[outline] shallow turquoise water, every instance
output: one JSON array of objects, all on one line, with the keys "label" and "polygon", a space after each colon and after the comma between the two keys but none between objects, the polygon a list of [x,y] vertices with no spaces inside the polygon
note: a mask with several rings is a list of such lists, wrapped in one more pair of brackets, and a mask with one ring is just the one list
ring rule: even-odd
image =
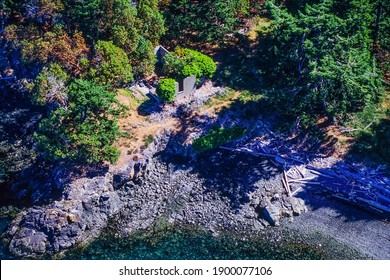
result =
[{"label": "shallow turquoise water", "polygon": [[328,259],[329,257],[323,252],[312,246],[305,244],[271,244],[263,240],[253,238],[249,240],[242,240],[232,235],[227,234],[223,234],[218,237],[214,237],[209,233],[199,230],[179,228],[172,228],[161,233],[153,234],[139,234],[130,238],[118,238],[108,235],[103,236],[91,243],[86,247],[68,252],[65,257],[67,259],[102,259],[106,260],[111,259],[141,260],[145,259],[152,260],[193,260],[242,259]]},{"label": "shallow turquoise water", "polygon": [[[240,237],[227,233],[221,234],[217,237],[213,236],[208,232],[197,228],[172,227],[154,232],[148,231],[136,233],[127,238],[118,238],[106,233],[86,246],[77,248],[69,251],[63,256],[56,256],[55,259],[75,259],[98,260],[206,260],[229,259],[233,260],[246,259],[265,259],[269,260],[276,259],[350,259],[361,258],[361,256],[351,249],[336,242],[331,239],[318,236],[313,237],[312,242],[307,242],[307,237],[301,238],[284,232],[278,242],[272,242],[266,235],[261,238],[248,238],[244,240]],[[7,245],[3,241],[0,252],[0,259],[12,259],[7,250]],[[0,230],[2,234],[11,220],[0,218]],[[317,241],[321,242],[321,247],[316,246]],[[54,256],[46,256],[45,259],[50,259]]]}]

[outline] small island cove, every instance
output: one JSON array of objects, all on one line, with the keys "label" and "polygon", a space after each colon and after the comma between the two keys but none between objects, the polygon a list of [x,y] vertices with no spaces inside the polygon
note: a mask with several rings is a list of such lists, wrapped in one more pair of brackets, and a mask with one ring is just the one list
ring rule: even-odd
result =
[{"label": "small island cove", "polygon": [[[107,2],[91,1],[91,6],[82,7],[65,0],[57,0],[48,10],[47,3],[0,3],[0,133],[0,163],[2,259],[386,259],[390,259],[390,211],[389,136],[388,45],[386,16],[390,8],[380,2],[360,1],[344,4],[344,12],[337,8],[342,1],[326,1],[322,3],[292,4],[287,1],[232,1],[231,5],[218,5],[219,1],[183,1],[115,1]],[[325,15],[333,19],[334,26],[325,26],[321,18]],[[357,23],[363,8],[367,16],[361,25]],[[211,17],[197,23],[199,12]],[[102,18],[102,23],[94,22],[94,12]],[[213,22],[215,11],[222,22]],[[30,14],[36,8],[40,13]]]}]

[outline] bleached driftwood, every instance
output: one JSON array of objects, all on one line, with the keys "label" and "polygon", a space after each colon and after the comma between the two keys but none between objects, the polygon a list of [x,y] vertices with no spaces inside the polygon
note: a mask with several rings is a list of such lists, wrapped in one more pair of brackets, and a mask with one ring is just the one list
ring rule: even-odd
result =
[{"label": "bleached driftwood", "polygon": [[[378,167],[377,170],[372,170],[368,173],[361,174],[359,169],[347,165],[341,162],[331,167],[325,161],[326,168],[317,167],[312,165],[290,156],[286,156],[286,149],[266,149],[255,146],[263,152],[257,152],[247,148],[233,148],[224,146],[220,146],[221,149],[237,152],[247,153],[256,156],[261,156],[268,157],[273,164],[284,167],[282,178],[282,184],[288,196],[293,196],[299,192],[306,185],[311,185],[322,186],[321,191],[325,192],[338,199],[363,207],[369,206],[371,209],[375,209],[378,213],[382,213],[390,214],[390,186],[384,181],[378,178],[381,168]],[[305,176],[305,168],[316,176]],[[290,184],[299,184],[298,188],[293,191]],[[290,150],[294,154],[299,154],[299,157],[306,158],[295,150]],[[294,165],[293,162],[302,163],[299,167]],[[319,165],[324,164],[321,158]],[[284,150],[282,154],[277,150]],[[347,169],[354,169],[352,172]],[[286,167],[291,167],[287,171]],[[369,176],[367,179],[365,175]]]},{"label": "bleached driftwood", "polygon": [[250,150],[244,149],[232,148],[224,146],[219,146],[219,148],[226,150],[232,151],[245,153],[257,156],[261,156],[273,158],[275,161],[281,164],[283,164],[288,161],[293,161],[298,162],[304,164],[304,162],[298,159],[293,158],[284,156],[277,155],[279,154],[263,153],[255,152]]},{"label": "bleached driftwood", "polygon": [[285,183],[285,187],[287,191],[289,197],[293,196],[291,195],[291,191],[288,180],[286,174],[285,170],[284,172],[283,170],[283,176]]}]

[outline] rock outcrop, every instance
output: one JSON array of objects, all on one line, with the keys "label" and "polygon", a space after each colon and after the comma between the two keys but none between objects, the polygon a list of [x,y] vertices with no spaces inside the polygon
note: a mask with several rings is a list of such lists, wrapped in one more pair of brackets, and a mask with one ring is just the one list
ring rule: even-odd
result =
[{"label": "rock outcrop", "polygon": [[10,240],[9,247],[11,253],[19,257],[35,258],[43,254],[53,254],[70,248],[77,244],[83,243],[98,235],[107,225],[109,219],[118,214],[124,207],[120,195],[129,195],[116,191],[126,182],[133,180],[137,181],[147,169],[152,160],[153,155],[164,148],[169,138],[170,133],[165,131],[143,152],[143,157],[131,162],[121,170],[114,174],[109,171],[102,175],[91,178],[79,178],[65,186],[61,198],[45,206],[31,208],[19,214],[17,218],[13,221],[5,236]]},{"label": "rock outcrop", "polygon": [[120,234],[125,236],[136,230],[142,230],[162,223],[195,224],[208,229],[217,235],[220,230],[242,231],[255,233],[269,225],[277,226],[282,222],[284,217],[292,217],[306,210],[302,199],[287,197],[281,182],[281,171],[265,159],[240,155],[224,151],[215,151],[189,162],[176,161],[178,150],[166,149],[167,145],[171,145],[174,140],[170,132],[163,131],[141,155],[118,170],[112,169],[105,174],[92,178],[79,178],[66,186],[60,199],[46,206],[34,207],[20,214],[13,222],[7,233],[10,251],[18,257],[36,258],[43,254],[54,254],[73,247],[77,244],[83,243],[98,235],[108,225]]},{"label": "rock outcrop", "polygon": [[9,248],[12,253],[19,257],[35,257],[45,253],[55,253],[73,246],[99,234],[101,230],[107,225],[108,218],[117,213],[122,207],[120,200],[113,188],[112,183],[112,177],[108,173],[106,176],[89,179],[79,179],[69,185],[65,191],[63,199],[44,207],[34,207],[22,213],[13,222],[8,232],[11,239]]}]

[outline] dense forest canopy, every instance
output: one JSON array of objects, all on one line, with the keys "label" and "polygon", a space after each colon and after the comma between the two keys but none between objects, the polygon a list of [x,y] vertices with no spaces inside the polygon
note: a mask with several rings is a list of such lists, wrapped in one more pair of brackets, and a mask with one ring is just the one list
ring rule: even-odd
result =
[{"label": "dense forest canopy", "polygon": [[[173,51],[164,70],[174,77],[193,74],[211,77],[216,70],[213,60],[188,48],[202,50],[221,50],[233,43],[240,44],[239,30],[257,16],[269,17],[272,22],[265,35],[258,38],[253,61],[260,65],[259,72],[265,82],[262,89],[275,108],[283,108],[284,114],[290,118],[300,117],[305,125],[313,124],[319,118],[325,116],[334,122],[347,121],[357,114],[364,112],[362,118],[371,118],[386,98],[389,79],[389,40],[390,29],[389,16],[390,6],[389,1],[369,0],[273,0],[263,1],[241,0],[138,0],[0,0],[0,34],[1,46],[13,60],[13,73],[20,80],[24,79],[22,92],[35,103],[46,108],[46,116],[35,133],[39,154],[50,160],[68,159],[92,162],[110,161],[114,163],[120,153],[113,145],[120,134],[117,124],[119,109],[115,96],[118,89],[155,72],[156,61],[154,49],[161,43]],[[8,69],[0,65],[3,74]]]},{"label": "dense forest canopy", "polygon": [[213,44],[221,44],[226,34],[231,32],[240,25],[240,18],[248,13],[249,7],[249,0],[208,0],[202,1],[180,0],[173,0],[171,1],[161,1],[166,20],[166,24],[169,31],[166,38],[174,41],[179,45],[210,43]]},{"label": "dense forest canopy", "polygon": [[261,72],[267,83],[266,88],[267,96],[275,108],[291,119],[299,118],[302,124],[308,128],[323,118],[328,119],[330,123],[363,141],[355,145],[358,151],[372,152],[386,160],[390,156],[389,87],[389,47],[388,43],[390,31],[389,18],[390,1],[354,0],[327,0],[323,1],[267,1],[266,5],[273,20],[267,35],[260,44],[259,61],[263,66]]},{"label": "dense forest canopy", "polygon": [[132,1],[122,0],[70,0],[10,1],[1,1],[1,21],[3,40],[8,51],[19,52],[26,77],[30,79],[27,85],[32,100],[47,107],[47,119],[42,121],[36,134],[39,150],[45,158],[53,160],[68,158],[85,161],[97,161],[108,160],[113,162],[118,158],[119,152],[113,145],[119,133],[116,122],[117,118],[115,93],[117,88],[133,81],[135,77],[142,77],[153,72],[155,61],[154,48],[158,43],[160,38],[165,32],[164,19],[159,10],[157,0]]},{"label": "dense forest canopy", "polygon": [[276,5],[274,1],[268,1],[269,9],[274,19],[271,28],[272,49],[265,58],[268,67],[264,72],[272,82],[273,98],[276,103],[291,105],[285,109],[290,113],[305,118],[315,118],[314,113],[325,113],[332,117],[339,119],[349,112],[359,111],[373,103],[377,104],[381,100],[382,86],[381,76],[375,57],[371,55],[371,49],[373,45],[372,30],[374,19],[372,14],[373,6],[369,0],[354,1],[332,0],[326,0],[311,4],[306,4],[294,11]]}]

